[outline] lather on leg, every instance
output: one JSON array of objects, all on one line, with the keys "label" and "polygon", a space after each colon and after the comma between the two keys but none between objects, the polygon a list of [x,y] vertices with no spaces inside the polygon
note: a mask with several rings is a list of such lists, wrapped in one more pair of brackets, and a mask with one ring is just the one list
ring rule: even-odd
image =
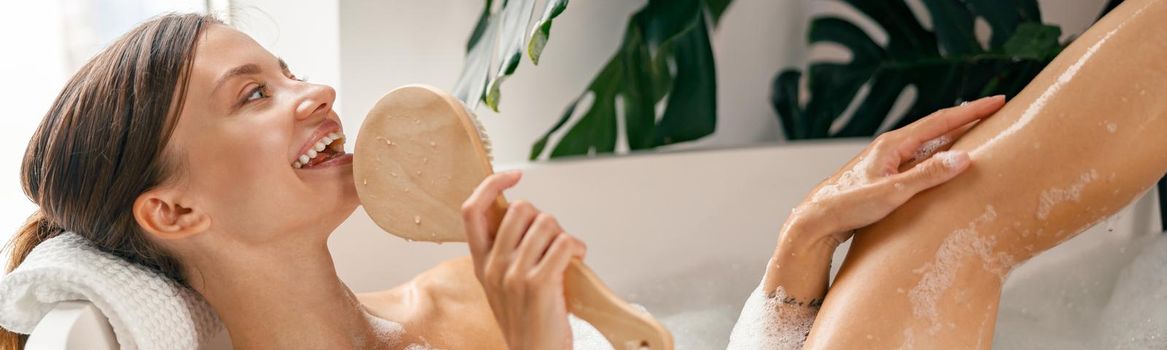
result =
[{"label": "lather on leg", "polygon": [[1120,209],[1167,172],[1167,58],[1167,0],[1129,0],[1084,33],[998,113],[973,129],[952,147],[970,152],[973,166],[957,179],[918,195],[888,217],[857,234],[846,259],[820,311],[805,348],[827,348],[990,348],[1003,278],[1017,265],[1073,236]]}]

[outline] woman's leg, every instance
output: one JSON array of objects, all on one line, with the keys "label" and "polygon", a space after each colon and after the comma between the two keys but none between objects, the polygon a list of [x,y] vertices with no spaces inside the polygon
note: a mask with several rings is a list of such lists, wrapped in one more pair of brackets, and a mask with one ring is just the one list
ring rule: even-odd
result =
[{"label": "woman's leg", "polygon": [[978,125],[952,147],[971,152],[973,167],[958,178],[917,196],[885,219],[859,232],[826,300],[806,344],[808,348],[989,348],[1003,279],[1014,266],[1071,237],[1121,208],[1167,172],[1167,58],[1167,0],[1131,0],[1119,7],[1070,46],[1019,95],[994,116]]}]

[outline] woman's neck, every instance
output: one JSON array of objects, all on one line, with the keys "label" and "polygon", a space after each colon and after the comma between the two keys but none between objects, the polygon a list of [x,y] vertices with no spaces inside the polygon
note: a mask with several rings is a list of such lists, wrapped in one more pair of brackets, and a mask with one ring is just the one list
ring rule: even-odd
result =
[{"label": "woman's neck", "polygon": [[378,339],[362,307],[353,294],[339,279],[326,243],[320,242],[311,244],[284,244],[284,246],[241,249],[217,249],[209,254],[203,254],[194,265],[198,269],[191,274],[192,283],[216,310],[230,333],[235,348],[243,349],[330,348],[339,346],[357,348],[374,348],[385,339]]}]

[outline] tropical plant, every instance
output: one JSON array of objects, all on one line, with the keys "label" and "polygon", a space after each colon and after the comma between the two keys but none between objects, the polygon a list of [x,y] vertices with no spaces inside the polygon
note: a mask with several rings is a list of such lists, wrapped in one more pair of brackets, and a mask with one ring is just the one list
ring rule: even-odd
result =
[{"label": "tropical plant", "polygon": [[[716,82],[715,63],[710,43],[708,17],[715,24],[731,0],[649,0],[645,7],[633,15],[629,22],[620,48],[588,86],[585,92],[568,106],[556,124],[535,143],[530,154],[530,159],[537,159],[548,145],[550,136],[565,126],[585,96],[590,94],[592,98],[579,120],[567,131],[550,152],[550,157],[614,152],[617,139],[617,113],[622,114],[628,147],[634,151],[698,139],[714,132],[716,125]],[[665,108],[658,114],[655,107],[663,101]]]},{"label": "tropical plant", "polygon": [[467,54],[460,77],[452,93],[472,108],[477,107],[480,101],[486,102],[489,107],[497,111],[500,97],[500,87],[503,81],[516,70],[521,59],[524,46],[533,63],[537,64],[542,51],[549,37],[553,19],[563,12],[568,4],[568,0],[546,0],[544,3],[543,16],[531,27],[532,14],[535,8],[536,0],[504,0],[500,2],[485,0],[485,6],[466,45]]},{"label": "tropical plant", "polygon": [[[852,53],[850,62],[842,63],[827,61],[810,63],[805,77],[810,99],[801,105],[799,85],[802,74],[799,70],[784,70],[775,79],[772,92],[772,102],[788,139],[870,136],[880,131],[897,99],[910,85],[915,87],[915,97],[906,113],[893,122],[890,128],[898,128],[937,110],[962,101],[995,94],[1015,95],[1058,54],[1065,44],[1058,41],[1061,31],[1057,26],[1043,24],[1036,0],[997,1],[993,0],[926,0],[922,2],[931,16],[932,30],[926,30],[904,1],[844,0],[848,4],[877,23],[887,34],[886,44],[881,45],[851,21],[833,16],[817,17],[811,23],[808,34],[810,44],[833,43],[844,46]],[[975,34],[974,23],[978,17],[985,19],[992,31],[987,47],[982,45]],[[849,109],[853,111],[848,119],[841,119]],[[867,94],[859,94],[865,85]]]},{"label": "tropical plant", "polygon": [[[716,76],[712,51],[709,40],[710,20],[715,24],[732,0],[649,0],[645,6],[631,17],[620,47],[580,96],[568,106],[557,123],[533,145],[530,156],[534,160],[549,148],[551,157],[613,152],[616,146],[618,113],[622,115],[629,149],[638,150],[697,139],[713,133],[716,125]],[[567,0],[547,0],[543,16],[527,34],[527,30],[535,0],[504,0],[501,4],[488,0],[467,45],[467,59],[454,93],[473,108],[481,100],[497,112],[502,81],[517,69],[524,41],[531,61],[537,65],[540,54],[550,35],[551,21],[567,7]],[[565,127],[577,108],[586,108],[582,115],[555,144],[549,145],[550,135]],[[656,106],[663,103],[664,111],[657,113]],[[587,105],[582,105],[586,95],[591,97]]]},{"label": "tropical plant", "polygon": [[[887,128],[905,125],[932,111],[977,97],[995,94],[1016,95],[1063,47],[1059,27],[1043,24],[1036,0],[926,0],[922,1],[931,18],[932,30],[926,29],[902,0],[840,0],[870,18],[887,33],[886,43],[878,43],[851,21],[830,15],[814,19],[809,29],[809,43],[837,43],[851,51],[851,61],[843,63],[824,61],[810,63],[804,78],[809,96],[800,96],[800,84],[804,74],[797,70],[784,70],[774,80],[771,100],[788,139],[869,136]],[[553,127],[532,146],[530,159],[614,152],[621,122],[631,151],[698,139],[712,133],[716,125],[716,72],[708,34],[732,0],[648,0],[646,5],[630,17],[620,47],[579,97],[570,103]],[[487,0],[467,45],[467,58],[454,94],[474,108],[481,102],[498,111],[501,83],[518,68],[524,48],[535,65],[549,39],[552,20],[566,9],[568,0],[543,0],[542,15],[531,25],[538,0]],[[911,86],[916,92],[905,115],[889,116],[893,105]],[[974,22],[982,18],[993,32],[983,45],[975,35]],[[1110,0],[1103,13],[1122,1]],[[550,135],[563,135],[555,142]]]}]

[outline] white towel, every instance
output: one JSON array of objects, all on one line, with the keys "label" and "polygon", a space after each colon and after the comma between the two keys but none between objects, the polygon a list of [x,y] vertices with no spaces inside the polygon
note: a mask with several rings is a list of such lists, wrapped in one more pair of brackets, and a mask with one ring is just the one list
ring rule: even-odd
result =
[{"label": "white towel", "polygon": [[212,309],[197,293],[156,272],[96,249],[89,241],[74,233],[65,232],[38,245],[18,268],[0,280],[0,326],[11,331],[27,334],[31,332],[40,320],[61,301],[86,300],[98,307],[109,320],[121,349],[195,349],[221,331],[222,326]]}]

